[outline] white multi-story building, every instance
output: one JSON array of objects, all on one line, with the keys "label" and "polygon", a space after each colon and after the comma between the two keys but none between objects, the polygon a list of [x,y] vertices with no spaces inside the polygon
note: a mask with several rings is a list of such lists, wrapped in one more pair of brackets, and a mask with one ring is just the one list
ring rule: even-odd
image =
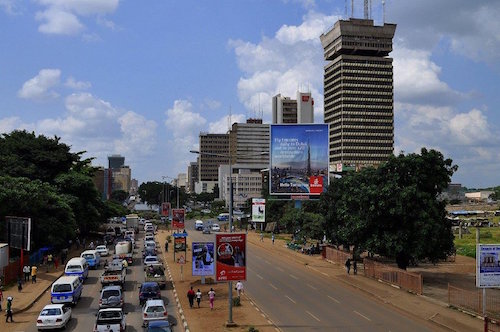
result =
[{"label": "white multi-story building", "polygon": [[[239,209],[244,207],[248,199],[262,197],[262,175],[261,171],[266,168],[269,164],[233,164],[232,169],[233,195],[233,209]],[[219,168],[219,180],[218,184],[219,188],[219,197],[225,201],[227,207],[229,206],[230,196],[230,190],[229,165],[221,165]]]},{"label": "white multi-story building", "polygon": [[310,92],[303,92],[297,91],[296,100],[291,99],[290,97],[286,97],[279,94],[273,97],[272,102],[272,114],[273,124],[302,123],[314,123],[314,100],[312,97]]}]

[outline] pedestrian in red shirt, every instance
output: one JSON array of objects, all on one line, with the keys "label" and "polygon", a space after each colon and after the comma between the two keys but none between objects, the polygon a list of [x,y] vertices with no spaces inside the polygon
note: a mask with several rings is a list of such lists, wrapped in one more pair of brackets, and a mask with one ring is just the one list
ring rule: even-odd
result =
[{"label": "pedestrian in red shirt", "polygon": [[187,291],[187,296],[189,300],[190,308],[193,308],[194,303],[195,293],[193,289],[193,288],[192,286],[188,292]]}]

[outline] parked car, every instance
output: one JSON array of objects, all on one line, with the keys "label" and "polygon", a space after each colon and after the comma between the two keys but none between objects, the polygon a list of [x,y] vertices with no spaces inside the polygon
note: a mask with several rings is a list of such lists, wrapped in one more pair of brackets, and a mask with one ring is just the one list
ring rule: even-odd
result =
[{"label": "parked car", "polygon": [[120,286],[106,286],[101,290],[99,302],[99,308],[119,307],[123,307],[124,301],[124,295]]},{"label": "parked car", "polygon": [[149,299],[161,299],[161,292],[158,283],[154,282],[144,282],[144,283],[140,285],[139,294],[139,301],[141,306]]},{"label": "parked car", "polygon": [[125,331],[126,325],[125,314],[121,308],[108,308],[104,309],[100,309],[97,314],[96,322],[93,331],[96,332]]},{"label": "parked car", "polygon": [[212,223],[212,231],[216,232],[220,231],[220,227],[219,224],[214,223],[213,225]]},{"label": "parked car", "polygon": [[173,332],[171,325],[167,320],[160,320],[158,321],[151,321],[148,325],[147,332]]},{"label": "parked car", "polygon": [[36,326],[38,330],[47,329],[56,329],[65,328],[67,324],[71,319],[72,315],[71,307],[67,306],[63,304],[51,304],[45,306],[40,313],[37,319]]},{"label": "parked car", "polygon": [[211,234],[211,230],[210,230],[211,228],[207,226],[205,228],[204,226],[202,233],[205,234]]},{"label": "parked car", "polygon": [[162,299],[152,299],[146,301],[144,305],[142,310],[143,314],[143,326],[147,326],[150,322],[154,321],[163,320],[167,320],[168,317],[167,310],[164,303]]},{"label": "parked car", "polygon": [[104,256],[108,256],[109,254],[109,250],[106,245],[101,245],[97,246],[95,250],[99,253],[101,257]]}]

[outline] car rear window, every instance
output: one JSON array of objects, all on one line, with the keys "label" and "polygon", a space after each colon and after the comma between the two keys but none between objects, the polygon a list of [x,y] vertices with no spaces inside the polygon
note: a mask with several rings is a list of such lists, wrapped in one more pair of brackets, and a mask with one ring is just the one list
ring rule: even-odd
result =
[{"label": "car rear window", "polygon": [[107,298],[113,296],[118,296],[120,295],[120,291],[118,290],[105,290],[104,292],[103,290],[102,298]]},{"label": "car rear window", "polygon": [[71,285],[69,284],[55,284],[53,288],[53,292],[57,293],[64,292],[70,292],[71,290]]},{"label": "car rear window", "polygon": [[98,319],[121,319],[121,312],[117,311],[106,311],[104,312],[100,312],[98,316]]},{"label": "car rear window", "polygon": [[49,309],[45,309],[41,311],[40,316],[50,316],[59,315],[61,314],[61,310],[58,308],[51,308]]},{"label": "car rear window", "polygon": [[150,313],[155,312],[164,312],[165,310],[166,309],[162,306],[150,306],[146,308],[146,312]]}]

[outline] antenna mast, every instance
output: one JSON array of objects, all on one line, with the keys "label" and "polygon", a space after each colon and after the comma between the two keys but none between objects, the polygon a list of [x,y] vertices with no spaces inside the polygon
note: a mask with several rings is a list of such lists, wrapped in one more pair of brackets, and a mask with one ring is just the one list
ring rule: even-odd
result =
[{"label": "antenna mast", "polygon": [[382,0],[383,14],[383,23],[385,23],[385,0]]},{"label": "antenna mast", "polygon": [[368,4],[368,0],[364,0],[364,19],[368,19],[369,17]]}]

